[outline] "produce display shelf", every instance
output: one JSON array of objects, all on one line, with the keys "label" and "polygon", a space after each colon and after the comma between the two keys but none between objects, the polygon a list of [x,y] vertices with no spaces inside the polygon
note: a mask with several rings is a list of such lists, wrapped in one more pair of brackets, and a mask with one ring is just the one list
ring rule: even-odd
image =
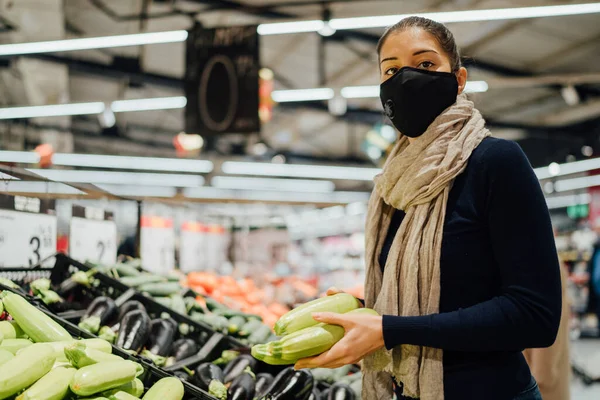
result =
[{"label": "produce display shelf", "polygon": [[[137,357],[113,345],[113,349],[112,353],[126,359],[139,363],[144,367],[145,373],[139,378],[144,384],[146,390],[159,380],[166,377],[173,377],[174,375],[158,368],[151,363],[143,359]],[[30,303],[43,312],[63,327],[75,338],[83,338],[81,339],[95,338],[96,336],[79,328],[79,327],[68,321],[59,317],[48,310],[40,300],[36,298],[24,295],[19,291],[0,284],[0,290],[7,290],[25,297]],[[185,391],[184,400],[196,399],[207,400],[216,400],[214,397],[196,387],[188,382],[182,381]],[[15,273],[19,273],[26,281],[28,276],[33,276],[41,270],[20,270],[12,267],[10,270],[1,271],[0,276],[4,277],[11,273],[15,276]],[[30,271],[35,273],[31,275],[26,273]]]}]

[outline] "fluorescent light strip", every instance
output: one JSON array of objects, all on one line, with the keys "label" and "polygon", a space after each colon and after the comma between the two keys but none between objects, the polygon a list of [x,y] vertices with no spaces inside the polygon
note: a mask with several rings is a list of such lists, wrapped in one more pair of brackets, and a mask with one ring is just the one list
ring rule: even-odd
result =
[{"label": "fluorescent light strip", "polygon": [[225,189],[252,190],[278,191],[299,192],[328,193],[335,191],[335,184],[330,181],[311,180],[289,179],[250,178],[223,176],[218,176],[211,179],[211,185],[216,188]]},{"label": "fluorescent light strip", "polygon": [[15,119],[41,117],[66,116],[96,114],[102,113],[106,106],[101,102],[91,102],[89,103],[62,104],[58,105],[33,106],[2,108],[0,108],[0,120],[7,119]]},{"label": "fluorescent light strip", "polygon": [[8,194],[13,193],[49,194],[87,195],[86,193],[70,186],[61,183],[55,182],[20,181],[10,181],[4,185],[0,185],[0,192]]},{"label": "fluorescent light strip", "polygon": [[288,192],[260,191],[228,190],[204,187],[206,188],[185,188],[182,193],[186,198],[195,199],[243,200],[248,201],[264,201],[287,202],[321,203],[337,203],[346,204],[361,201],[367,201],[370,195],[366,192],[344,192],[322,193]]},{"label": "fluorescent light strip", "polygon": [[273,91],[271,95],[273,101],[280,103],[287,102],[314,101],[325,100],[329,100],[333,98],[335,94],[334,90],[330,88],[317,88],[313,89],[284,90]]},{"label": "fluorescent light strip", "polygon": [[140,197],[172,198],[176,195],[177,191],[176,187],[164,186],[146,185],[133,187],[128,185],[100,184],[96,186],[105,191],[117,196]]},{"label": "fluorescent light strip", "polygon": [[145,99],[122,100],[111,102],[111,110],[116,113],[121,112],[147,111],[154,110],[160,110],[184,108],[187,104],[187,100],[185,96],[178,96],[174,97],[153,98]]},{"label": "fluorescent light strip", "polygon": [[595,158],[584,160],[561,164],[558,164],[558,167],[552,174],[549,167],[545,167],[537,168],[534,171],[539,180],[548,179],[554,177],[585,172],[593,170],[600,169],[600,158]]},{"label": "fluorescent light strip", "polygon": [[[380,85],[369,85],[367,86],[351,86],[342,88],[340,94],[341,92],[342,97],[349,99],[356,98],[378,98],[380,95]],[[486,81],[468,81],[465,87],[464,93],[477,93],[484,92],[488,91],[489,87]]]},{"label": "fluorescent light strip", "polygon": [[60,170],[29,169],[29,171],[52,180],[70,183],[114,184],[151,186],[153,185],[179,187],[197,187],[204,185],[204,177],[196,175],[168,174],[142,173],[105,171]]},{"label": "fluorescent light strip", "polygon": [[[443,23],[486,21],[552,17],[600,13],[600,3],[586,3],[582,4],[509,8],[474,10],[407,14],[348,18],[333,18],[329,23],[330,28],[334,30],[381,28],[390,26],[404,18],[411,16],[422,16]],[[323,21],[296,21],[284,23],[264,24],[259,25],[258,32],[266,35],[285,34],[305,32],[317,32],[324,27]]]},{"label": "fluorescent light strip", "polygon": [[222,163],[222,171],[226,174],[269,176],[294,177],[305,178],[328,179],[355,180],[371,181],[382,170],[378,168],[346,167],[317,165],[270,164],[266,163],[240,162],[234,162],[230,161]]},{"label": "fluorescent light strip", "polygon": [[[139,157],[84,154],[56,153],[52,159],[53,164],[59,166],[66,166],[95,168],[118,169],[147,170],[153,171],[176,172],[207,173],[213,171],[213,163],[206,160],[178,159],[171,158]],[[29,164],[37,164],[39,161],[39,156],[36,152],[14,151],[0,151],[0,162],[11,162]]]},{"label": "fluorescent light strip", "polygon": [[563,192],[581,189],[597,186],[600,186],[600,175],[596,175],[594,176],[588,176],[577,178],[568,179],[562,180],[555,182],[554,187],[557,192]]},{"label": "fluorescent light strip", "polygon": [[549,209],[563,208],[574,205],[583,204],[589,204],[591,201],[591,195],[588,193],[578,195],[556,196],[546,198],[547,205]]},{"label": "fluorescent light strip", "polygon": [[52,41],[8,44],[0,45],[0,56],[6,56],[55,52],[61,52],[83,50],[121,47],[143,45],[182,42],[188,38],[188,32],[185,30],[175,30],[177,31],[156,32],[125,35],[83,38]]}]

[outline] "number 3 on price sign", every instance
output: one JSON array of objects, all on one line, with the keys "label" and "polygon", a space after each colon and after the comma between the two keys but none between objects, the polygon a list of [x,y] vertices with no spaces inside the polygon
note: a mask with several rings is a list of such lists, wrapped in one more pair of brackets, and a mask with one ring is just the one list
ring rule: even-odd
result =
[{"label": "number 3 on price sign", "polygon": [[39,252],[41,243],[40,238],[36,236],[33,236],[30,241],[30,245],[32,246],[33,256],[34,254],[36,258],[35,261],[31,258],[29,258],[29,266],[33,266],[37,264],[41,261],[41,257]]}]

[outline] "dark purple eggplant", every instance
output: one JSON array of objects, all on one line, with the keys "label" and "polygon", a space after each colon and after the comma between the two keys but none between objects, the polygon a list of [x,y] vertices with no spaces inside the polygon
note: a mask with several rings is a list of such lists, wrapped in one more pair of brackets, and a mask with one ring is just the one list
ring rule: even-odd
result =
[{"label": "dark purple eggplant", "polygon": [[95,298],[86,310],[86,312],[82,319],[85,320],[91,317],[100,317],[100,326],[106,325],[112,319],[117,315],[117,307],[113,299],[103,296]]},{"label": "dark purple eggplant", "polygon": [[311,373],[307,370],[300,370],[296,371],[291,368],[287,368],[278,375],[268,391],[265,397],[271,400],[308,400],[312,393],[314,385],[314,380]]},{"label": "dark purple eggplant", "polygon": [[260,373],[256,375],[255,392],[256,390],[255,397],[260,398],[266,394],[273,382],[274,378],[271,374],[267,373]]},{"label": "dark purple eggplant", "polygon": [[319,400],[321,399],[321,395],[317,388],[313,387],[313,389],[309,397],[308,396],[308,400]]},{"label": "dark purple eggplant", "polygon": [[151,329],[151,322],[149,317],[145,311],[137,309],[128,312],[122,319],[117,337],[116,345],[126,350],[132,350],[136,352],[139,352],[147,341],[150,335]]},{"label": "dark purple eggplant", "polygon": [[151,321],[151,331],[145,346],[151,353],[158,356],[165,357],[169,355],[176,333],[176,329],[171,322],[163,319],[156,319]]},{"label": "dark purple eggplant", "polygon": [[126,302],[119,308],[118,322],[120,322],[126,313],[133,310],[142,310],[146,312],[146,310],[142,303],[136,300],[130,300]]},{"label": "dark purple eggplant", "polygon": [[183,338],[174,342],[172,346],[172,350],[170,356],[174,358],[175,361],[179,361],[186,358],[190,357],[198,353],[198,347],[194,341],[188,338]]},{"label": "dark purple eggplant", "polygon": [[190,381],[191,377],[187,372],[183,371],[175,371],[173,374],[178,378],[183,381],[187,382]]},{"label": "dark purple eggplant", "polygon": [[255,380],[249,373],[243,373],[234,379],[228,391],[228,400],[253,400],[255,393]]},{"label": "dark purple eggplant", "polygon": [[354,392],[349,385],[342,383],[336,383],[330,387],[328,395],[327,400],[355,400],[356,396]]},{"label": "dark purple eggplant", "polygon": [[252,356],[247,354],[243,354],[235,358],[235,359],[228,363],[224,370],[224,376],[225,374],[224,383],[231,383],[236,377],[240,375],[249,367],[253,372],[255,370],[257,361]]},{"label": "dark purple eggplant", "polygon": [[199,388],[204,390],[208,390],[211,381],[215,380],[219,382],[224,383],[224,376],[223,372],[220,367],[211,363],[203,363],[196,368],[194,377],[193,381]]}]

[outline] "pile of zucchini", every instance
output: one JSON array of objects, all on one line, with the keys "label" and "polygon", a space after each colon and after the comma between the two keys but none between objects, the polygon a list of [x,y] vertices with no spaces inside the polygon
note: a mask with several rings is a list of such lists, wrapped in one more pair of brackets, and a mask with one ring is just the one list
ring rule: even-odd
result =
[{"label": "pile of zucchini", "polygon": [[20,400],[51,400],[88,398],[116,400],[132,400],[140,398],[147,400],[181,400],[184,395],[184,387],[179,379],[172,377],[160,379],[144,394],[145,388],[139,377],[146,372],[142,365],[112,354],[112,345],[101,339],[74,340],[67,330],[47,315],[29,303],[26,299],[15,293],[5,291],[0,294],[0,314],[4,320],[0,322],[0,399],[13,398]]}]

